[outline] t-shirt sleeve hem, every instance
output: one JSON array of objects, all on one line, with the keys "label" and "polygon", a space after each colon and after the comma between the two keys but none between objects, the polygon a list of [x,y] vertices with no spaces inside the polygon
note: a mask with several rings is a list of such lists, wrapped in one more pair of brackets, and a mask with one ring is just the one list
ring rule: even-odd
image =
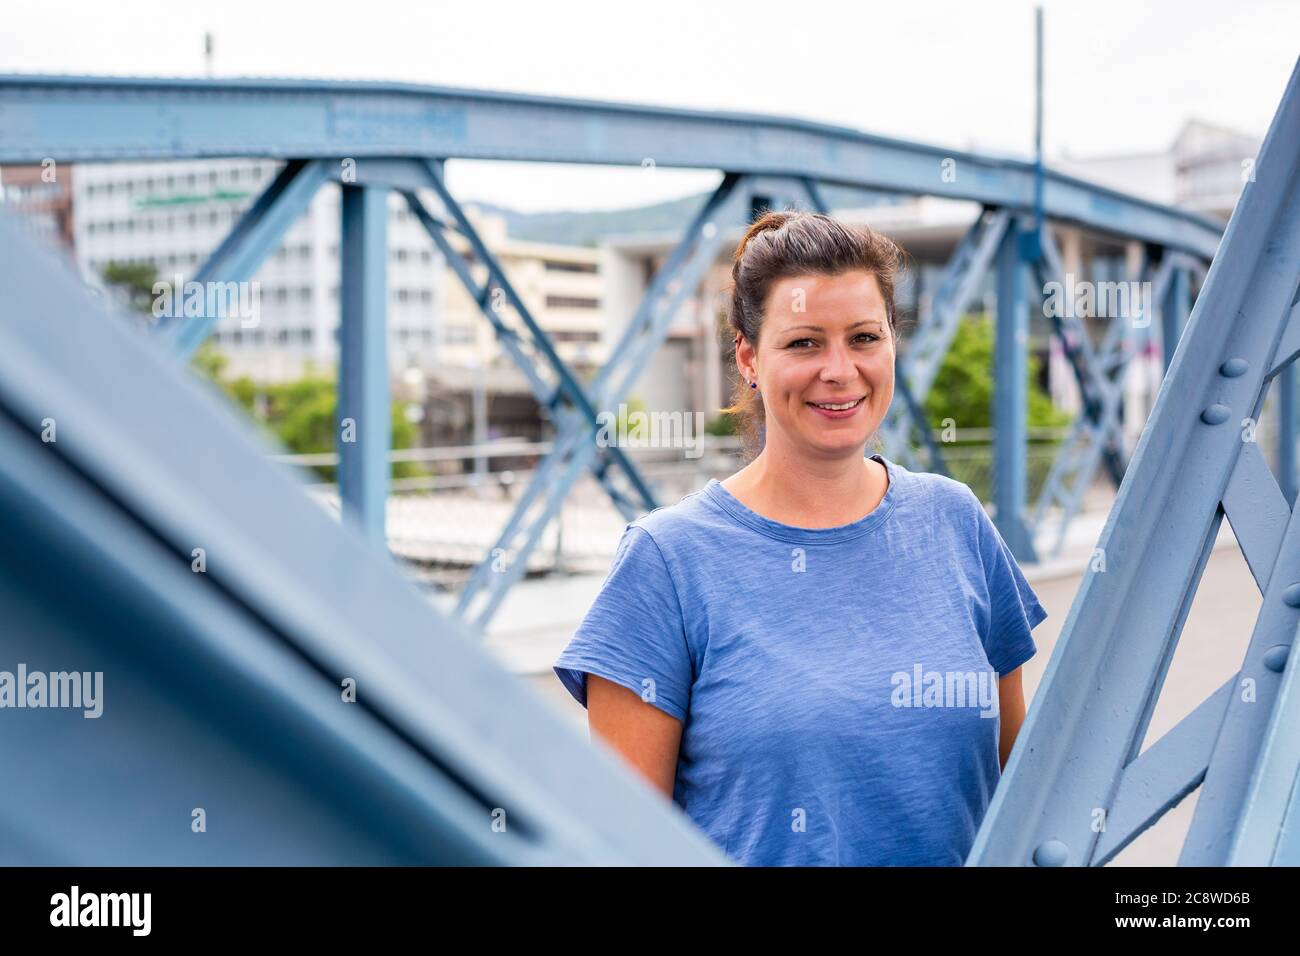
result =
[{"label": "t-shirt sleeve hem", "polygon": [[[1037,652],[1037,647],[1030,633],[1025,633],[1023,642],[1011,649],[997,661],[990,660],[990,664],[1000,676],[1010,673],[1033,657]],[[1024,609],[1030,630],[1047,618],[1047,612],[1038,601],[1035,601]]]},{"label": "t-shirt sleeve hem", "polygon": [[1027,610],[1027,619],[1031,630],[1044,620],[1048,616],[1046,611],[1036,599],[1031,606]]},{"label": "t-shirt sleeve hem", "polygon": [[[614,669],[595,661],[563,658],[552,667],[562,684],[582,707],[587,707],[587,674],[593,674],[620,685],[641,696],[642,690],[640,682],[620,674]],[[660,693],[656,693],[654,701],[646,701],[671,716],[684,723],[686,716],[685,709],[673,701],[667,699]]]},{"label": "t-shirt sleeve hem", "polygon": [[1037,653],[1037,646],[1030,638],[1026,643],[1016,648],[999,661],[989,663],[1000,677],[1009,674],[1024,664]]}]

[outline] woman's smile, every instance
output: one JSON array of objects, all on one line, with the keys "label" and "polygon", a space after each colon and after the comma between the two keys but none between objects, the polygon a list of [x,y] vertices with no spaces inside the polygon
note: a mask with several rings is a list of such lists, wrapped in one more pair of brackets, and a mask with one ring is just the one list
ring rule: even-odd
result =
[{"label": "woman's smile", "polygon": [[825,402],[807,402],[806,404],[817,413],[829,419],[835,420],[852,418],[864,404],[866,397],[861,395],[855,399],[845,399],[829,400]]}]

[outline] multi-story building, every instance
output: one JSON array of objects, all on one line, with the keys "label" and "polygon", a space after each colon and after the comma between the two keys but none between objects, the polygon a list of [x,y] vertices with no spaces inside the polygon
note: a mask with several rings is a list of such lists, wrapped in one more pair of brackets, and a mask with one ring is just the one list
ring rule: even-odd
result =
[{"label": "multi-story building", "polygon": [[[278,163],[265,160],[205,160],[160,163],[83,165],[77,168],[75,241],[78,259],[88,281],[95,281],[109,263],[152,263],[161,282],[188,281],[278,171]],[[338,360],[340,193],[337,184],[325,185],[254,278],[260,289],[260,315],[255,327],[233,315],[217,322],[213,341],[230,357],[232,370],[271,380],[300,374],[307,362],[326,367]],[[499,365],[500,351],[487,321],[400,197],[390,196],[388,285],[391,363],[396,371],[417,366],[434,376],[442,366]],[[602,298],[597,249],[518,241],[508,237],[503,217],[480,214],[472,204],[466,209],[489,249],[499,260],[538,324],[550,331],[560,354],[577,365],[599,363]],[[473,262],[466,241],[453,234],[452,245]],[[485,281],[486,267],[472,263],[477,280]],[[517,321],[508,305],[500,313],[507,322]]]},{"label": "multi-story building", "polygon": [[1260,138],[1196,120],[1188,120],[1167,149],[1151,152],[1101,155],[1085,158],[1065,154],[1052,165],[1062,171],[1145,198],[1215,216],[1226,222],[1245,183],[1252,178],[1254,158],[1261,144]]},{"label": "multi-story building", "polygon": [[[203,160],[160,163],[84,165],[77,168],[76,189],[76,252],[87,281],[96,281],[110,263],[148,263],[154,266],[159,281],[175,284],[178,294],[279,169],[276,162],[260,160]],[[229,357],[231,372],[271,380],[300,376],[309,366],[328,367],[337,360],[338,296],[339,188],[323,188],[253,279],[259,307],[255,326],[246,316],[222,316],[214,329],[213,342]],[[402,209],[391,212],[389,324],[394,365],[433,354],[442,269],[431,242]]]},{"label": "multi-story building", "polygon": [[73,167],[69,164],[57,164],[48,159],[45,164],[37,166],[8,166],[0,169],[0,200],[15,213],[35,236],[70,255],[74,253],[75,239],[73,208]]}]

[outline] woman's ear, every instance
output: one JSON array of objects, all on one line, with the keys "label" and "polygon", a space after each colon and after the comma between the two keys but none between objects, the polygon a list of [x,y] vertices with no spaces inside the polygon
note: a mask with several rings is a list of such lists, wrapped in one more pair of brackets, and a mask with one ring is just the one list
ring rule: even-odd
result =
[{"label": "woman's ear", "polygon": [[754,366],[754,348],[742,334],[737,333],[736,340],[736,365],[741,374],[746,380],[751,382],[756,381],[757,376]]}]

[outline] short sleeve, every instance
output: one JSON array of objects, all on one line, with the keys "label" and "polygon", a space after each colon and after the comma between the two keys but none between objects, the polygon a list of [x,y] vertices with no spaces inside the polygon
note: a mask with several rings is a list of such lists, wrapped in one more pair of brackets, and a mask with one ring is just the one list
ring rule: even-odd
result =
[{"label": "short sleeve", "polygon": [[989,663],[999,675],[1009,674],[1038,652],[1030,631],[1048,616],[1018,565],[1009,547],[977,498],[972,494],[976,507],[979,526],[979,547],[989,598],[989,611],[986,631],[980,635]]},{"label": "short sleeve", "polygon": [[592,606],[553,667],[559,680],[580,704],[587,707],[587,674],[594,674],[631,689],[649,703],[685,722],[693,673],[681,609],[674,584],[661,551],[649,532],[635,525],[627,525],[608,574]]}]

